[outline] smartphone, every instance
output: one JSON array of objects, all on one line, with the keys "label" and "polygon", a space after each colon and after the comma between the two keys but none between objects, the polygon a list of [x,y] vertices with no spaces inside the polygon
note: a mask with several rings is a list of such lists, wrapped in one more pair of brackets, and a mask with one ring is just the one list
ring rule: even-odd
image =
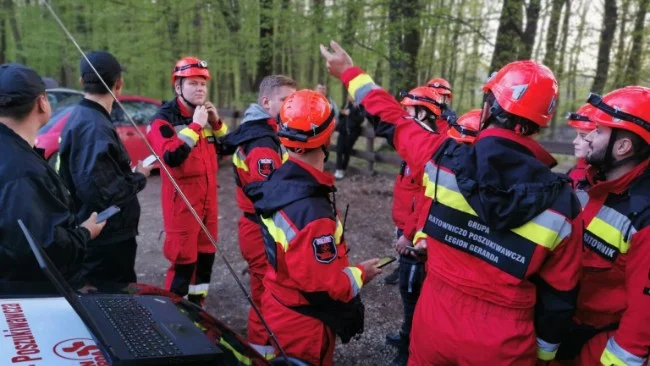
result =
[{"label": "smartphone", "polygon": [[142,163],[143,167],[147,167],[152,164],[156,162],[157,160],[155,156],[156,155],[150,155],[142,161]]},{"label": "smartphone", "polygon": [[405,249],[416,254],[418,256],[426,256],[426,250],[424,249],[412,247],[406,247]]},{"label": "smartphone", "polygon": [[378,263],[375,267],[378,268],[382,268],[396,260],[396,258],[391,256],[387,256],[380,259]]},{"label": "smartphone", "polygon": [[107,220],[109,218],[121,211],[121,210],[118,206],[114,205],[98,213],[96,223],[100,223]]}]

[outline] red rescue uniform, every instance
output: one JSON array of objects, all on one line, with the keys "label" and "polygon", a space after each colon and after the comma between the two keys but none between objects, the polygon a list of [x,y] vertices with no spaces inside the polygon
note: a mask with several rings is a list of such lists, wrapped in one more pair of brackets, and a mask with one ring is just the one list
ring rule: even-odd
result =
[{"label": "red rescue uniform", "polygon": [[430,133],[402,110],[397,102],[358,68],[352,67],[344,72],[341,78],[357,101],[371,114],[396,126],[393,142],[400,156],[414,169],[423,171],[424,204],[419,214],[418,232],[414,240],[426,239],[428,253],[427,276],[416,309],[411,336],[409,365],[459,364],[464,365],[485,363],[534,365],[538,357],[551,358],[557,349],[559,340],[569,324],[571,309],[575,308],[581,249],[580,205],[566,180],[553,174],[548,167],[556,162],[537,142],[508,130],[493,128],[482,131],[473,146],[462,144],[443,136]]},{"label": "red rescue uniform", "polygon": [[[147,137],[155,152],[162,158],[172,175],[211,234],[216,241],[218,230],[217,170],[218,172],[216,138],[224,135],[228,126],[220,121],[202,128],[199,124],[192,122],[192,115],[177,98],[160,107],[151,124]],[[165,288],[198,303],[202,303],[207,295],[215,252],[215,248],[204,233],[196,220],[165,174],[161,174],[161,197],[165,235],[163,254],[171,263],[166,276]]]},{"label": "red rescue uniform", "polygon": [[[267,269],[267,262],[260,225],[254,209],[253,204],[243,191],[243,187],[253,182],[265,181],[282,163],[283,149],[277,136],[277,123],[261,106],[254,104],[248,108],[238,129],[227,135],[224,140],[225,145],[236,146],[232,158],[237,189],[237,205],[243,213],[238,222],[239,243],[241,252],[248,265],[250,276],[250,287],[252,299],[257,307],[261,309],[261,298],[264,291],[263,279]],[[248,317],[248,341],[257,344],[264,344],[268,338],[266,330],[255,312],[251,307]]]},{"label": "red rescue uniform", "polygon": [[363,309],[358,294],[364,283],[365,275],[362,267],[350,265],[341,221],[335,207],[333,177],[291,157],[266,182],[252,183],[245,187],[245,191],[253,200],[257,212],[260,216],[267,255],[270,263],[264,282],[265,291],[262,297],[262,313],[286,354],[303,360],[313,365],[332,365],[336,333],[346,342],[363,328]]}]

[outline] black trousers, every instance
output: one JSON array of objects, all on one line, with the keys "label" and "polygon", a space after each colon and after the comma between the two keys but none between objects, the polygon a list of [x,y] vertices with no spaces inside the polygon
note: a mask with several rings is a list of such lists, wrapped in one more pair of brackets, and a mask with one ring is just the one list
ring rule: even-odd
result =
[{"label": "black trousers", "polygon": [[337,156],[336,161],[336,170],[346,170],[349,164],[350,156],[354,146],[361,133],[361,128],[354,128],[350,129],[347,125],[347,119],[343,119],[339,122],[342,124],[338,129],[339,134],[337,138],[336,152]]},{"label": "black trousers", "polygon": [[[403,320],[401,332],[409,337],[411,331],[414,312],[417,301],[419,297],[425,276],[425,263],[418,261],[413,257],[409,256],[400,256],[399,261],[399,290],[403,305]],[[398,229],[397,234],[398,239],[402,235],[402,231]]]},{"label": "black trousers", "polygon": [[129,283],[136,282],[135,263],[137,244],[135,237],[111,244],[106,244],[93,246],[91,242],[87,249],[81,274],[82,279],[87,283],[96,285],[103,283]]}]

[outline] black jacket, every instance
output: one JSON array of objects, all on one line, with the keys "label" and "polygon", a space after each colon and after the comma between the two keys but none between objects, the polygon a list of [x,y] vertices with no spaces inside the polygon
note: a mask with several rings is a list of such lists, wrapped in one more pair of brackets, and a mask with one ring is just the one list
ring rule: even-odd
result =
[{"label": "black jacket", "polygon": [[121,208],[121,212],[111,217],[100,235],[89,244],[93,245],[103,245],[120,242],[136,236],[140,214],[140,206],[136,195],[146,186],[146,177],[139,173],[132,173],[130,165],[130,158],[114,127],[106,110],[100,105],[84,98],[70,115],[61,135],[59,173],[73,197],[78,219],[85,219],[93,212],[99,212],[114,204]]},{"label": "black jacket", "polygon": [[20,218],[30,231],[37,244],[43,246],[47,254],[66,278],[71,278],[80,269],[85,250],[85,245],[91,239],[88,230],[77,227],[72,208],[72,201],[67,189],[56,173],[38,153],[23,139],[3,124],[0,124],[0,169],[0,248],[0,283],[6,281],[47,281],[38,265],[30,248],[17,222]]}]

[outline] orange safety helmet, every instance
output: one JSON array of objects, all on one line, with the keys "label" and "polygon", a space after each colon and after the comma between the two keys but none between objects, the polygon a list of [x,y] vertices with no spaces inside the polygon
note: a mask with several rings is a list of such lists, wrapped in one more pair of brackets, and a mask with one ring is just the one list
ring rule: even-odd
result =
[{"label": "orange safety helmet", "polygon": [[[530,120],[542,128],[546,128],[556,109],[559,94],[557,81],[552,72],[548,67],[531,60],[517,61],[507,64],[492,76],[483,87],[486,97],[487,105],[483,106],[482,124],[492,114],[497,115],[502,111]],[[494,100],[490,101],[490,93],[494,96]]]},{"label": "orange safety helmet", "polygon": [[432,78],[427,84],[427,86],[433,89],[439,94],[445,96],[443,95],[449,96],[450,101],[453,97],[453,94],[452,89],[450,83],[446,80],[442,78]]},{"label": "orange safety helmet", "polygon": [[611,92],[602,97],[596,94],[590,94],[587,102],[594,107],[595,107],[589,115],[590,119],[598,125],[603,125],[612,128],[626,130],[636,134],[642,138],[646,143],[650,144],[650,89],[645,87],[637,86],[628,86]]},{"label": "orange safety helmet", "polygon": [[282,144],[288,148],[303,149],[309,150],[329,145],[330,139],[335,127],[334,118],[334,113],[326,97],[312,90],[304,89],[292,94],[285,100],[280,109],[280,128],[278,135]]},{"label": "orange safety helmet", "polygon": [[200,76],[206,78],[206,80],[210,80],[210,75],[207,62],[199,59],[195,57],[183,57],[176,63],[172,73],[172,84],[175,84],[176,79],[180,78],[196,76]]},{"label": "orange safety helmet", "polygon": [[451,123],[448,132],[448,136],[461,143],[473,143],[479,133],[480,121],[482,110],[480,109],[474,109],[464,114],[453,123]]},{"label": "orange safety helmet", "polygon": [[401,99],[400,104],[403,106],[421,106],[425,108],[437,118],[441,116],[442,110],[445,106],[439,93],[428,87],[417,87],[406,93],[401,92],[398,97]]},{"label": "orange safety helmet", "polygon": [[575,112],[571,112],[566,115],[568,122],[567,124],[571,127],[582,130],[593,131],[596,127],[596,123],[592,122],[589,116],[593,112],[594,108],[591,104],[586,104],[581,107]]}]

